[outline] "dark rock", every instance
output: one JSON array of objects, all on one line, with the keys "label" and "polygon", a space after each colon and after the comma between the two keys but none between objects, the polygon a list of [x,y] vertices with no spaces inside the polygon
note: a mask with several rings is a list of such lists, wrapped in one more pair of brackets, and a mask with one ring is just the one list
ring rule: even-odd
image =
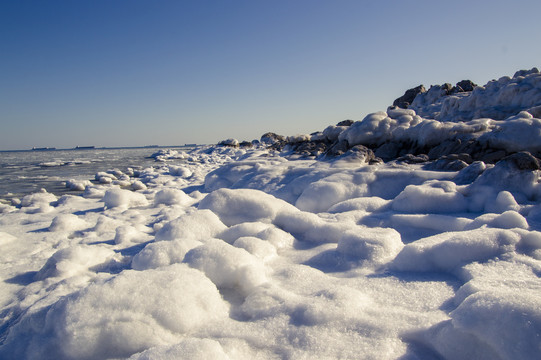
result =
[{"label": "dark rock", "polygon": [[442,158],[424,166],[424,169],[428,170],[445,171],[459,171],[469,166],[468,164],[462,160],[446,158]]},{"label": "dark rock", "polygon": [[351,126],[354,122],[355,121],[351,120],[347,119],[349,120],[344,120],[339,122],[336,126],[343,126],[347,127]]},{"label": "dark rock", "polygon": [[539,73],[539,70],[535,67],[529,70],[520,70],[515,73],[513,77],[514,78],[521,76],[527,76],[527,75]]},{"label": "dark rock", "polygon": [[496,163],[502,159],[506,156],[507,156],[507,152],[503,150],[491,151],[489,150],[488,152],[482,153],[477,156],[477,159],[483,161],[483,162],[492,164]]},{"label": "dark rock", "polygon": [[536,107],[532,107],[526,110],[529,113],[535,118],[541,118],[541,106],[534,106]]},{"label": "dark rock", "polygon": [[278,142],[284,142],[286,141],[286,137],[270,132],[266,133],[261,136],[260,142],[265,144],[270,145],[274,144]]},{"label": "dark rock", "polygon": [[522,171],[526,170],[527,171],[534,171],[540,169],[540,164],[538,159],[528,152],[520,152],[513,154],[502,159],[499,163],[507,163],[511,167]]},{"label": "dark rock", "polygon": [[331,146],[327,152],[326,155],[330,157],[334,157],[342,155],[348,150],[349,146],[348,141],[346,140],[341,140],[331,145]]},{"label": "dark rock", "polygon": [[293,152],[302,156],[313,156],[317,157],[324,153],[327,149],[327,145],[323,142],[308,141],[296,144],[293,150]]},{"label": "dark rock", "polygon": [[440,144],[430,149],[428,155],[431,160],[435,160],[448,155],[466,154],[470,155],[471,160],[465,160],[468,159],[464,157],[458,158],[468,163],[472,162],[474,158],[478,158],[482,148],[481,144],[475,140],[470,140],[464,141],[460,139],[452,139],[450,140],[445,140]]},{"label": "dark rock", "polygon": [[414,164],[423,163],[429,161],[429,159],[427,155],[423,154],[415,155],[411,154],[407,154],[405,155],[400,157],[395,160],[399,162],[404,162],[410,164]]},{"label": "dark rock", "polygon": [[468,154],[471,156],[472,160],[476,160],[474,155],[481,152],[483,148],[482,144],[478,141],[474,139],[473,139],[465,141],[461,141],[461,145],[460,146],[455,153],[460,154],[464,154],[462,153]]},{"label": "dark rock", "polygon": [[241,147],[247,148],[251,148],[253,145],[253,143],[251,142],[246,141],[242,141],[239,145]]},{"label": "dark rock", "polygon": [[458,154],[453,154],[445,155],[443,158],[450,160],[459,160],[464,162],[468,164],[471,164],[473,161],[472,157],[467,153],[462,153]]},{"label": "dark rock", "polygon": [[430,160],[435,160],[440,158],[448,154],[457,153],[460,148],[462,144],[460,139],[453,139],[451,140],[446,140],[434,147],[428,152],[428,156]]},{"label": "dark rock", "polygon": [[227,139],[219,142],[218,145],[222,146],[233,147],[239,147],[239,143],[238,140],[234,139]]},{"label": "dark rock", "polygon": [[377,157],[373,157],[375,158],[369,161],[369,165],[372,165],[383,164],[384,162],[381,158]]},{"label": "dark rock", "polygon": [[464,185],[469,184],[476,180],[486,169],[486,164],[481,161],[476,161],[460,171],[454,179],[454,182],[458,185]]},{"label": "dark rock", "polygon": [[375,151],[375,156],[379,157],[380,158],[384,161],[390,161],[396,158],[402,149],[402,144],[395,142],[388,142],[378,147]]},{"label": "dark rock", "polygon": [[446,95],[452,94],[451,93],[453,86],[449,83],[443,83],[445,84],[441,85],[441,89],[445,92]]},{"label": "dark rock", "polygon": [[398,98],[393,102],[393,106],[397,106],[404,109],[408,108],[408,107],[413,101],[418,94],[426,92],[426,90],[423,85],[420,85],[416,87],[411,89],[407,90],[404,95]]},{"label": "dark rock", "polygon": [[450,92],[451,94],[455,93],[468,92],[472,92],[477,85],[470,80],[463,80],[459,82],[458,82],[455,87],[452,88]]}]

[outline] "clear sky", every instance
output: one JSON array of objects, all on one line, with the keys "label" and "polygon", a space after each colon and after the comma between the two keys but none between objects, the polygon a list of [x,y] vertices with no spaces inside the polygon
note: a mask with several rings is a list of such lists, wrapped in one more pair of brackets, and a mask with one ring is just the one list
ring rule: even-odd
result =
[{"label": "clear sky", "polygon": [[385,109],[407,89],[422,84],[426,86],[469,79],[481,85],[492,79],[512,74],[517,70],[541,66],[540,20],[541,0],[440,1],[284,0],[194,0],[190,1],[112,0],[34,0],[0,0],[0,150],[50,146],[60,148],[89,145],[112,146],[174,145],[188,143],[214,143],[227,138],[246,140],[258,139],[266,131],[289,135],[315,132],[344,119],[360,120],[368,113]]}]

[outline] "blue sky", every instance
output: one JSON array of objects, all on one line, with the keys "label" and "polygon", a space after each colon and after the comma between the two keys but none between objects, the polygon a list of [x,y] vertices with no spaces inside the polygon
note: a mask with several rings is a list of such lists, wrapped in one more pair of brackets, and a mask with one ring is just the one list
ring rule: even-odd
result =
[{"label": "blue sky", "polygon": [[344,119],[360,120],[368,113],[384,109],[408,88],[421,84],[426,86],[469,79],[481,85],[494,78],[513,74],[516,70],[541,66],[541,46],[537,38],[541,33],[540,0],[524,1],[404,1],[232,0],[164,1],[136,0],[48,1],[0,0],[0,150],[50,146],[61,148],[79,145],[116,146],[171,145],[189,143],[213,143],[226,138],[253,140],[270,130],[285,135],[315,132]]}]

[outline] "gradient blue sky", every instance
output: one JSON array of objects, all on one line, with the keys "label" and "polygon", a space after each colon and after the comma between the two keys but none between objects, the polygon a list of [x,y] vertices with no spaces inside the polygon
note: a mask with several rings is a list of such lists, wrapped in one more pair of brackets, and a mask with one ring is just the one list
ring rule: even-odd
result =
[{"label": "gradient blue sky", "polygon": [[170,145],[189,143],[212,143],[232,137],[242,140],[258,139],[267,130],[286,135],[314,132],[344,119],[362,119],[367,113],[385,109],[409,87],[454,82],[468,78],[481,85],[494,78],[541,65],[540,23],[541,1],[474,1],[358,1],[279,0],[273,1],[195,0],[191,1],[111,0],[44,1],[0,0],[0,150],[50,146],[61,148],[79,145],[116,146]]}]

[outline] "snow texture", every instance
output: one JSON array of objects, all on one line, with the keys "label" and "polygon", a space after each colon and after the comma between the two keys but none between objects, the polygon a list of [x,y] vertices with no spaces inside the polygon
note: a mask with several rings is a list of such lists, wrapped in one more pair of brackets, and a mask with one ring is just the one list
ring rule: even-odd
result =
[{"label": "snow texture", "polygon": [[[493,164],[472,160],[459,170],[431,170],[414,161],[366,162],[353,157],[301,158],[290,151],[265,148],[282,142],[301,143],[311,139],[377,146],[397,141],[432,147],[450,139],[475,140],[494,150],[528,151],[537,156],[541,150],[541,74],[533,70],[495,80],[470,92],[446,95],[440,86],[418,96],[409,109],[388,108],[349,125],[330,126],[312,137],[301,135],[287,138],[267,133],[261,144],[246,148],[231,140],[220,146],[200,147],[188,152],[161,150],[153,156],[160,166],[123,173],[114,169],[97,173],[93,183],[69,180],[66,186],[83,194],[60,196],[41,191],[3,205],[0,212],[0,307],[0,359],[482,359],[536,359],[541,352],[541,189],[537,159],[522,152]],[[182,164],[168,164],[174,158]]]}]

